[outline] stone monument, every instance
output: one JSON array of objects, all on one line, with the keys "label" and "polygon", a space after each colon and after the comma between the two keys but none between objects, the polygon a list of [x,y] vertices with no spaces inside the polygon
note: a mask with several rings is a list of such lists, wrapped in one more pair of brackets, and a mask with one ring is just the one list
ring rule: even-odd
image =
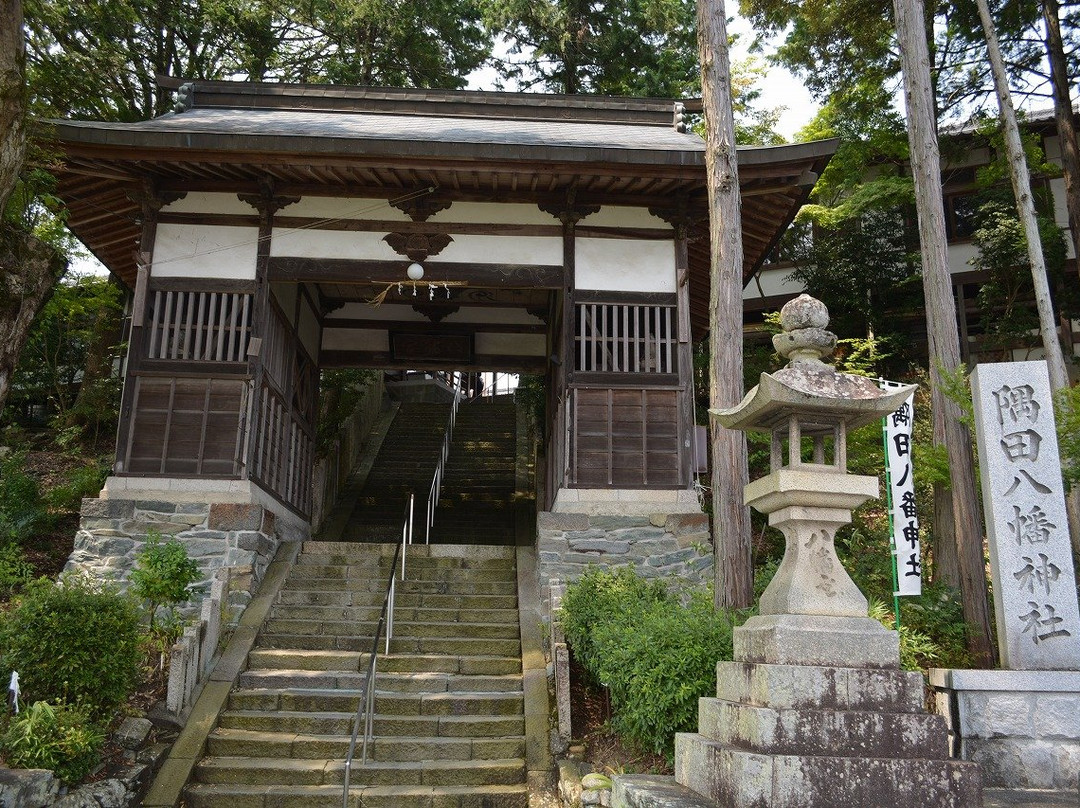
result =
[{"label": "stone monument", "polygon": [[[911,393],[911,386],[883,392],[871,380],[837,372],[822,361],[835,348],[836,336],[825,330],[829,318],[824,304],[804,294],[784,306],[774,346],[790,363],[780,371],[765,375],[736,408],[713,413],[727,428],[764,431],[771,435],[771,474],[746,486],[745,499],[785,534],[786,548],[781,565],[761,599],[759,614],[734,632],[734,661],[718,663],[717,697],[700,700],[698,732],[676,735],[676,782],[705,798],[702,803],[731,808],[880,808],[919,805],[941,808],[967,808],[981,805],[981,779],[975,765],[950,759],[944,719],[924,712],[922,676],[899,670],[899,636],[867,616],[867,602],[838,560],[834,547],[835,530],[850,521],[851,509],[878,495],[878,478],[846,474],[846,432],[890,413]],[[616,778],[615,805],[671,804],[640,798],[644,789],[674,787],[636,778]]]},{"label": "stone monument", "polygon": [[980,364],[971,375],[999,649],[1003,670],[931,670],[931,682],[937,692],[938,710],[949,718],[960,756],[981,763],[987,784],[1006,787],[1076,789],[1080,783],[1080,618],[1050,388],[1045,361]]}]

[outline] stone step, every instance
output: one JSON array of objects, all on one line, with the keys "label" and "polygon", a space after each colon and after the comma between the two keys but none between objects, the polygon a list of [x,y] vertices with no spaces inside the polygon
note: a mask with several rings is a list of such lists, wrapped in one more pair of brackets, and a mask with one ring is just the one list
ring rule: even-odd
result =
[{"label": "stone step", "polygon": [[[211,733],[207,740],[207,754],[216,757],[279,758],[311,760],[344,759],[347,754],[352,731],[351,726],[340,734],[312,734],[291,732],[220,728]],[[436,761],[479,761],[524,758],[524,737],[497,738],[389,736],[376,734],[368,748],[368,760],[382,763]]]},{"label": "stone step", "polygon": [[[427,622],[438,624],[459,623],[469,625],[511,625],[517,627],[520,615],[516,609],[442,609],[403,607],[397,604],[395,597],[394,621],[396,625],[408,623]],[[320,621],[337,619],[351,624],[366,623],[376,624],[381,614],[381,604],[346,606],[292,604],[278,603],[271,608],[270,619],[291,619]]]},{"label": "stone step", "polygon": [[[377,661],[378,672],[411,673],[437,673],[471,675],[508,675],[521,673],[521,662],[518,657],[464,656],[436,655],[380,654]],[[314,670],[355,671],[366,670],[370,653],[328,649],[256,648],[249,654],[248,669],[291,669]]]},{"label": "stone step", "polygon": [[[418,588],[431,583],[453,584],[456,588],[464,588],[475,583],[516,583],[516,573],[512,568],[498,569],[475,569],[455,567],[436,567],[418,564],[410,567],[407,558],[405,579],[397,584],[404,591],[422,591]],[[389,565],[375,569],[368,565],[315,564],[304,561],[292,567],[289,576],[290,581],[299,581],[313,578],[323,580],[366,581],[376,582],[384,589],[390,573]]]},{"label": "stone step", "polygon": [[761,754],[804,755],[945,759],[949,757],[949,742],[944,717],[923,713],[796,709],[777,709],[741,704],[714,698],[701,698],[699,702],[699,733],[705,738]]},{"label": "stone step", "polygon": [[612,808],[716,808],[715,804],[688,788],[678,784],[673,776],[647,775],[617,775],[613,777]]},{"label": "stone step", "polygon": [[[390,653],[394,655],[422,655],[485,656],[500,657],[521,656],[520,640],[428,637],[401,637],[396,632],[390,643]],[[355,651],[360,652],[371,650],[372,638],[345,634],[338,635],[285,634],[260,633],[255,644],[260,648]]]},{"label": "stone step", "polygon": [[[399,716],[376,714],[373,723],[373,730],[376,737],[396,736],[462,738],[485,738],[519,736],[524,734],[524,716],[505,716]],[[221,716],[219,728],[267,732],[287,732],[316,735],[351,735],[355,713],[354,709],[350,711],[303,712],[248,710],[227,710]]]},{"label": "stone step", "polygon": [[[523,713],[523,693],[392,693],[377,690],[375,698],[376,715],[403,717],[457,716],[520,717]],[[331,691],[303,686],[234,690],[229,697],[227,709],[293,712],[347,712],[356,710],[361,691],[356,689],[343,689]]]},{"label": "stone step", "polygon": [[[448,595],[433,593],[411,593],[398,591],[395,597],[395,608],[415,608],[493,610],[517,609],[517,595]],[[380,609],[384,598],[385,592],[353,590],[346,591],[338,590],[283,589],[278,596],[278,603],[299,605],[374,606]]]},{"label": "stone step", "polygon": [[[516,596],[516,581],[489,582],[415,581],[406,580],[398,583],[396,590],[399,595],[423,594],[448,595],[465,598],[480,595],[489,595]],[[367,591],[379,593],[380,603],[386,589],[387,581],[360,579],[305,577],[290,577],[283,586],[283,591],[297,590],[302,591],[333,591],[362,592]]]},{"label": "stone step", "polygon": [[[469,786],[521,784],[525,778],[524,759],[500,759],[452,761],[388,762],[368,761],[367,765],[353,765],[350,781],[356,785]],[[197,782],[214,784],[283,785],[343,785],[344,759],[315,759],[224,757],[205,757],[196,765],[193,777]]]},{"label": "stone step", "polygon": [[[409,693],[521,693],[522,679],[520,674],[499,676],[450,674],[438,672],[412,673],[400,673],[378,672],[376,676],[376,692]],[[243,688],[279,688],[298,687],[328,689],[361,689],[366,679],[366,672],[342,670],[262,669],[249,669],[240,675],[239,686]]]},{"label": "stone step", "polygon": [[[511,557],[480,558],[448,557],[444,556],[434,557],[417,555],[409,550],[406,554],[407,572],[437,568],[453,570],[463,569],[508,570],[515,570],[515,560]],[[352,553],[344,551],[332,553],[321,553],[305,549],[296,560],[298,565],[314,565],[318,566],[372,564],[372,558],[377,557],[377,573],[388,572],[393,553],[382,554],[369,551],[365,553]],[[366,548],[372,545],[359,545]]]},{"label": "stone step", "polygon": [[[350,788],[348,808],[529,808],[528,788],[523,784],[462,787],[450,786],[374,786]],[[186,805],[190,808],[336,808],[342,805],[342,786],[264,786],[209,784],[195,783],[186,788]]]},{"label": "stone step", "polygon": [[[393,631],[393,639],[428,638],[515,639],[520,637],[520,629],[516,623],[418,622],[406,620],[395,612]],[[378,622],[362,622],[340,619],[309,620],[292,617],[279,617],[271,616],[264,625],[263,631],[268,634],[313,634],[321,636],[345,636],[373,638]]]},{"label": "stone step", "polygon": [[676,733],[675,775],[678,781],[726,808],[802,808],[813,805],[844,806],[848,808],[906,808],[914,804],[937,808],[977,808],[981,807],[981,775],[977,764],[959,760],[819,755],[763,755],[709,740],[698,734]]}]

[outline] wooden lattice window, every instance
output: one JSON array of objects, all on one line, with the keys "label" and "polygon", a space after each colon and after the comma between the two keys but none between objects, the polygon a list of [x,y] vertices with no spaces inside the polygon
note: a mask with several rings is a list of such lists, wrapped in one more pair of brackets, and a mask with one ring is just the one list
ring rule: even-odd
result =
[{"label": "wooden lattice window", "polygon": [[252,295],[246,293],[180,291],[158,290],[153,293],[146,338],[147,342],[146,358],[152,360],[169,360],[239,362],[246,362],[250,328]]},{"label": "wooden lattice window", "polygon": [[678,345],[675,306],[590,302],[577,304],[575,346],[575,370],[589,372],[636,373],[676,373]]}]

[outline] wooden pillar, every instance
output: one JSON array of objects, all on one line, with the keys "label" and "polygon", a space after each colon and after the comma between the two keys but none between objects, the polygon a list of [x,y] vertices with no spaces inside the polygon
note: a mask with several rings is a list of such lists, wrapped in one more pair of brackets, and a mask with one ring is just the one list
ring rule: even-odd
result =
[{"label": "wooden pillar", "polygon": [[692,489],[694,478],[694,428],[696,424],[695,416],[693,354],[689,302],[689,259],[688,248],[694,226],[706,220],[707,216],[704,212],[692,210],[684,198],[673,208],[650,208],[650,212],[670,224],[674,231],[678,349],[678,368],[680,392],[678,411],[678,424],[680,484]]},{"label": "wooden pillar", "polygon": [[248,352],[248,372],[251,379],[251,393],[248,404],[246,424],[242,428],[246,443],[241,447],[242,468],[241,477],[245,479],[250,478],[256,449],[255,437],[260,427],[259,411],[263,382],[265,358],[262,354],[263,342],[267,334],[270,311],[268,269],[272,241],[273,221],[275,213],[286,206],[299,201],[299,197],[275,196],[272,179],[266,178],[260,182],[260,192],[256,194],[237,194],[239,199],[255,208],[259,215],[259,228],[256,258],[255,286],[252,304],[251,335]]},{"label": "wooden pillar", "polygon": [[141,188],[128,196],[140,206],[141,226],[138,247],[136,252],[137,278],[132,303],[127,356],[125,366],[116,444],[116,453],[113,470],[116,474],[127,471],[127,460],[130,443],[133,409],[136,396],[137,375],[145,355],[146,349],[145,320],[149,303],[148,289],[152,271],[152,266],[158,220],[158,216],[162,207],[183,197],[184,193],[162,193],[151,177],[144,177]]},{"label": "wooden pillar", "polygon": [[565,202],[552,205],[539,204],[540,209],[556,217],[562,223],[563,255],[563,288],[561,309],[559,358],[553,378],[556,388],[554,399],[555,409],[551,445],[555,451],[549,461],[553,466],[550,477],[551,489],[547,494],[552,502],[558,489],[574,482],[567,439],[572,437],[566,413],[566,403],[571,396],[574,368],[576,294],[576,224],[585,217],[600,210],[599,206],[582,205],[577,202],[575,189],[571,188],[567,193]]}]

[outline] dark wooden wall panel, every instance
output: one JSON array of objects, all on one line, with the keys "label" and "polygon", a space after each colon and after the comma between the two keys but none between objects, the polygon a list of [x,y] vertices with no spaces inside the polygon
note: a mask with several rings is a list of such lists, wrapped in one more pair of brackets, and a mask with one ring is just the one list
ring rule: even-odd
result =
[{"label": "dark wooden wall panel", "polygon": [[590,387],[573,390],[571,461],[572,485],[576,487],[672,488],[684,486],[678,431],[678,390]]}]

